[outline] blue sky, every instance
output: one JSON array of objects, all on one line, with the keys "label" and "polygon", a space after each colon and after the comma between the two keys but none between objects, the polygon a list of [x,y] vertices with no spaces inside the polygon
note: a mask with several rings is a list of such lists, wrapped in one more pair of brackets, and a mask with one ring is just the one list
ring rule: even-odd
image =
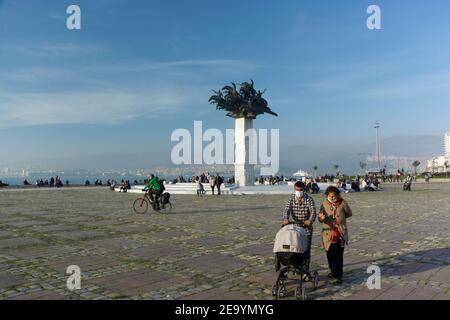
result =
[{"label": "blue sky", "polygon": [[[279,128],[283,145],[354,145],[374,142],[373,122],[377,119],[382,122],[384,137],[419,135],[441,135],[450,128],[450,3],[446,1],[263,1],[156,1],[118,0],[62,1],[0,0],[0,147],[9,154],[0,163],[25,162],[29,159],[150,150],[167,150],[170,146],[170,133],[177,128],[193,128],[193,120],[204,120],[204,127],[233,128],[233,121],[207,103],[212,89],[217,89],[232,81],[239,82],[254,79],[257,88],[267,88],[266,98],[279,117],[263,116],[257,119],[257,126],[263,128]],[[82,9],[82,30],[70,31],[66,28],[66,7],[77,3]],[[371,31],[366,28],[367,8],[371,4],[380,5],[382,14],[382,30]]]}]

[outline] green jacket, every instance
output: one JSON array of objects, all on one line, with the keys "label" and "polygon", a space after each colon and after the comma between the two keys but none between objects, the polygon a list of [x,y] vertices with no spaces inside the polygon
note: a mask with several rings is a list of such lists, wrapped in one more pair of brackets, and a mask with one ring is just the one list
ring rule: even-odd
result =
[{"label": "green jacket", "polygon": [[155,177],[153,178],[152,178],[144,188],[144,190],[151,190],[153,189],[157,191],[161,191],[159,190],[161,189],[160,184],[157,178]]}]

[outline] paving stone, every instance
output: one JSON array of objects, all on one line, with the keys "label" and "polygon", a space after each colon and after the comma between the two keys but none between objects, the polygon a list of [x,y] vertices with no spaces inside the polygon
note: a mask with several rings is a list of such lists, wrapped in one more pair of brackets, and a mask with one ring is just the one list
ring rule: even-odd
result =
[{"label": "paving stone", "polygon": [[158,245],[150,245],[152,246],[148,246],[135,249],[129,252],[131,255],[136,256],[141,258],[145,258],[150,260],[154,260],[162,257],[166,257],[172,255],[176,255],[184,252],[185,249],[176,246]]},{"label": "paving stone", "polygon": [[432,275],[429,279],[431,281],[435,281],[439,283],[449,283],[450,281],[450,266],[448,266],[441,268],[439,271]]},{"label": "paving stone", "polygon": [[180,262],[180,264],[186,267],[193,267],[195,266],[197,270],[205,272],[216,273],[221,273],[229,270],[241,268],[246,266],[246,264],[235,258],[227,255],[223,255],[212,253],[197,258],[189,259]]},{"label": "paving stone", "polygon": [[450,294],[446,293],[448,294],[444,293],[439,293],[441,294],[437,294],[434,298],[433,296],[433,300],[450,300]]},{"label": "paving stone", "polygon": [[431,300],[439,294],[435,291],[429,289],[425,289],[421,288],[422,289],[415,289],[407,295],[404,299],[407,300]]},{"label": "paving stone", "polygon": [[377,300],[401,300],[408,296],[411,292],[415,290],[414,288],[405,287],[397,285],[396,285],[384,291],[374,299]]},{"label": "paving stone", "polygon": [[35,245],[43,243],[41,240],[29,237],[22,237],[20,238],[16,238],[0,239],[0,249],[14,248],[18,247],[25,246]]},{"label": "paving stone", "polygon": [[[130,205],[137,195],[119,194],[100,189],[72,190],[68,189],[58,192],[52,190],[13,192],[4,192],[6,205],[0,206],[0,295],[5,299],[7,294],[13,299],[252,299],[273,299],[271,292],[276,276],[272,251],[273,241],[280,224],[280,211],[285,207],[286,195],[260,196],[206,197],[199,199],[195,196],[173,195],[174,210],[168,215],[153,214],[143,215],[133,214]],[[320,244],[320,225],[316,225],[312,246],[312,269],[320,272],[320,287],[310,294],[311,299],[339,300],[344,299],[447,299],[450,291],[449,286],[450,240],[448,236],[450,203],[444,200],[450,196],[450,183],[433,186],[433,191],[424,190],[405,194],[398,185],[388,186],[384,192],[344,194],[355,214],[349,221],[350,231],[350,246],[346,248],[344,259],[344,283],[340,286],[331,286],[325,276],[329,273],[325,253]],[[82,291],[70,293],[66,287],[66,267],[72,264],[78,264],[82,270]],[[368,265],[379,264],[383,281],[382,290],[369,291],[365,286]],[[288,283],[290,293],[287,299],[294,299],[293,290],[296,285],[295,278]],[[399,219],[392,219],[392,215],[408,217],[408,224]],[[319,205],[323,195],[313,195]],[[418,184],[415,188],[427,188]]]},{"label": "paving stone", "polygon": [[66,239],[77,240],[81,240],[94,238],[99,237],[104,235],[103,233],[95,231],[91,231],[85,230],[87,231],[73,231],[58,233],[54,234],[55,236],[60,237]]}]

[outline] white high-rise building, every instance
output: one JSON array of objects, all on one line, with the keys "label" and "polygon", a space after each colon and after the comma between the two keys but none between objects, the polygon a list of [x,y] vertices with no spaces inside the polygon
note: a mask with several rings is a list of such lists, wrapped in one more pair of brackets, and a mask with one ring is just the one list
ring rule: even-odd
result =
[{"label": "white high-rise building", "polygon": [[445,138],[445,157],[450,158],[450,131],[448,131],[447,133],[446,131]]},{"label": "white high-rise building", "polygon": [[435,173],[441,173],[446,172],[444,173],[450,172],[450,166],[449,168],[448,164],[450,161],[450,131],[445,132],[444,143],[444,156],[437,156],[427,161],[427,171]]}]

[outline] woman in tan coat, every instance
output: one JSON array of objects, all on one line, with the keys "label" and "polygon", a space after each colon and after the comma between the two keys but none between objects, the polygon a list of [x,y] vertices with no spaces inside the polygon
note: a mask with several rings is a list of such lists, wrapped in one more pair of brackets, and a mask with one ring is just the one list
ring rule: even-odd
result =
[{"label": "woman in tan coat", "polygon": [[331,272],[328,276],[333,279],[332,284],[342,284],[343,268],[343,260],[344,248],[349,239],[347,225],[347,218],[352,217],[352,212],[349,206],[345,200],[341,198],[339,188],[330,185],[325,192],[327,198],[322,205],[318,217],[320,222],[323,223],[322,236],[322,244],[327,253],[328,264]]}]

